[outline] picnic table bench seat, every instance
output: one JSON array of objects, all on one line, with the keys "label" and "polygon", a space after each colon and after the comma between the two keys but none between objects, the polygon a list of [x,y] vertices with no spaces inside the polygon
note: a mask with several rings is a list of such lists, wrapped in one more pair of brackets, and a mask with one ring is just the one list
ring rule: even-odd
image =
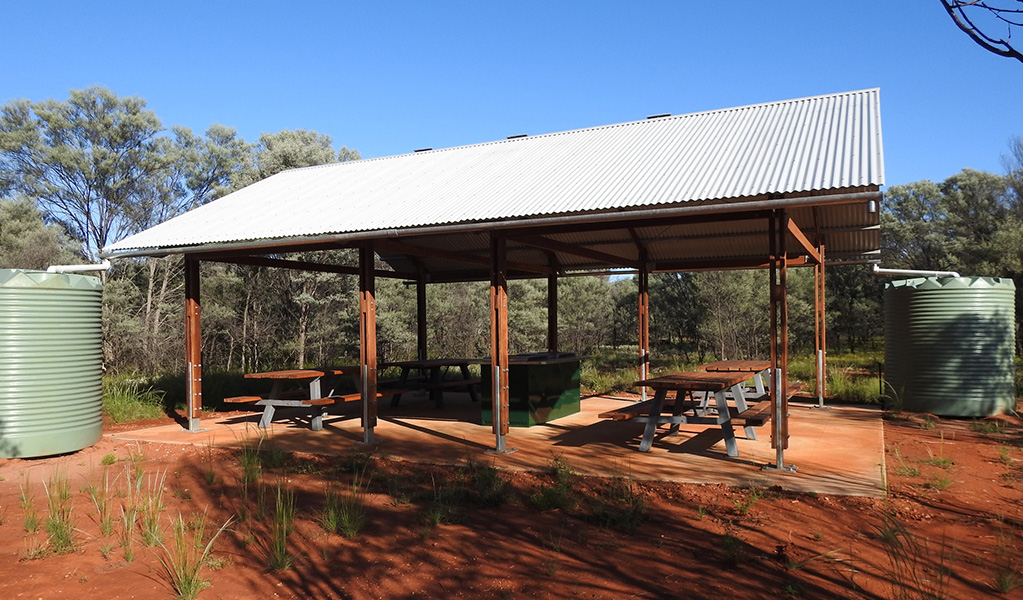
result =
[{"label": "picnic table bench seat", "polygon": [[420,384],[423,388],[430,389],[441,389],[461,387],[465,387],[473,385],[477,385],[481,383],[481,378],[470,378],[468,379],[455,379],[443,380],[439,382],[427,382]]},{"label": "picnic table bench seat", "polygon": [[[790,399],[805,387],[805,383],[801,382],[788,382],[788,398]],[[759,395],[746,398],[746,403],[758,403],[770,400],[770,393],[766,391],[766,393]]]},{"label": "picnic table bench seat", "polygon": [[[632,403],[615,409],[598,414],[598,418],[624,421],[648,414],[654,403],[653,399],[645,401]],[[662,407],[662,412],[667,411],[673,411],[675,400],[666,398]],[[692,402],[690,401],[684,400],[684,402]]]}]

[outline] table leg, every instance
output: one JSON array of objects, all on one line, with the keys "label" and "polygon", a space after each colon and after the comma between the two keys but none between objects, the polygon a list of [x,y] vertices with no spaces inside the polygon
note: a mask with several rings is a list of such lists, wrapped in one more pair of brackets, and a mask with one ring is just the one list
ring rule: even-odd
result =
[{"label": "table leg", "polygon": [[[744,387],[742,383],[733,387],[731,391],[735,401],[737,412],[741,413],[747,410],[748,406],[745,400],[744,393]],[[748,425],[744,427],[746,439],[753,440],[757,439],[755,428]]]},{"label": "table leg", "polygon": [[702,399],[699,400],[694,410],[694,414],[697,416],[702,417],[706,416],[710,398],[710,392],[703,391],[701,392],[692,392],[692,394],[695,402],[696,400],[697,394],[702,394]]},{"label": "table leg", "polygon": [[[258,427],[263,428],[269,428],[276,411],[275,407],[269,404],[264,406],[264,411],[259,422]],[[282,380],[274,380],[268,398],[272,400],[280,397],[283,385]]]},{"label": "table leg", "polygon": [[[405,389],[409,374],[410,368],[402,366],[399,381],[397,385],[398,389]],[[392,395],[391,406],[396,407],[400,404],[401,393]],[[361,384],[359,388],[361,391]]]},{"label": "table leg", "polygon": [[[322,419],[326,411],[326,406],[313,406],[311,413],[311,429],[317,431],[322,430]],[[309,394],[310,400],[322,398],[321,383],[321,378],[316,378],[309,382]]]},{"label": "table leg", "polygon": [[658,425],[658,421],[662,411],[663,403],[667,393],[667,389],[663,388],[656,389],[649,415],[639,449],[642,452],[647,452],[652,445]]},{"label": "table leg", "polygon": [[435,366],[429,370],[430,372],[430,377],[431,387],[429,391],[429,397],[437,409],[443,408],[443,395],[440,387],[443,377],[443,367]]},{"label": "table leg", "polygon": [[762,396],[769,391],[770,379],[770,369],[766,369],[755,374],[754,378],[754,382],[758,396]]},{"label": "table leg", "polygon": [[264,411],[259,423],[258,427],[265,429],[269,427],[274,416],[276,410],[274,406],[270,404],[266,404],[264,407]]},{"label": "table leg", "polygon": [[311,429],[314,431],[321,431],[323,427],[323,418],[327,413],[327,407],[325,406],[313,407],[313,410],[311,424]]},{"label": "table leg", "polygon": [[[681,417],[684,408],[686,397],[686,393],[680,390],[676,390],[674,404],[672,414],[673,417]],[[669,435],[673,436],[677,436],[680,428],[681,423],[685,422],[684,418],[671,422],[669,429]]]},{"label": "table leg", "polygon": [[718,414],[717,421],[722,430],[724,440],[726,447],[727,455],[731,457],[738,457],[737,443],[735,439],[733,428],[730,421],[730,414],[728,409],[725,390],[715,391],[715,397],[718,410]]},{"label": "table leg", "polygon": [[[467,384],[466,388],[472,402],[479,402],[479,398],[476,392],[475,387],[471,384]],[[467,382],[472,378],[469,370],[468,365],[462,364],[460,368],[463,377]]]}]

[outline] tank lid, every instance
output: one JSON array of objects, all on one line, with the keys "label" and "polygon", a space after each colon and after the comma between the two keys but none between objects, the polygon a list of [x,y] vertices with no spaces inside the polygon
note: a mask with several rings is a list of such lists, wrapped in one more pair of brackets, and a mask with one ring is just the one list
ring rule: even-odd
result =
[{"label": "tank lid", "polygon": [[99,277],[94,276],[68,273],[60,274],[37,270],[9,269],[0,269],[0,288],[55,289],[102,290],[102,283]]},{"label": "tank lid", "polygon": [[926,290],[941,289],[995,289],[1014,290],[1015,286],[1012,278],[974,277],[950,277],[942,278],[926,277],[892,281],[885,284],[885,289],[922,289]]}]

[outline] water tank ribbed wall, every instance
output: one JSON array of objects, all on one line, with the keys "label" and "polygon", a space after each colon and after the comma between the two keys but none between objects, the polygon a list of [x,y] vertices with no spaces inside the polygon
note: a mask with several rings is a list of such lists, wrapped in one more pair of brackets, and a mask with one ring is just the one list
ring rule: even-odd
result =
[{"label": "water tank ribbed wall", "polygon": [[1015,288],[1012,280],[1002,278],[961,277],[957,278],[917,278],[887,283],[884,293],[885,331],[885,374],[889,397],[895,406],[911,411],[956,417],[985,417],[1011,410],[1015,405],[1014,366],[1014,344]]},{"label": "water tank ribbed wall", "polygon": [[73,274],[59,274],[36,271],[2,269],[0,273],[0,457],[37,457],[76,451],[94,444],[100,439],[102,431],[102,378],[101,283],[97,277]]}]

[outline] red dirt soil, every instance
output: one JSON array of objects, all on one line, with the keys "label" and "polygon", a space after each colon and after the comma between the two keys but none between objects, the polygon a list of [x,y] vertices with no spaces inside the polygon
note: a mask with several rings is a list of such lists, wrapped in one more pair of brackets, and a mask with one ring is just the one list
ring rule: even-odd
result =
[{"label": "red dirt soil", "polygon": [[[200,573],[211,582],[199,598],[495,598],[923,598],[931,590],[936,598],[1020,597],[1023,590],[1023,424],[1016,416],[972,422],[913,415],[884,422],[889,496],[881,499],[797,494],[771,489],[647,482],[633,484],[644,506],[644,520],[632,531],[601,522],[601,504],[615,480],[577,477],[571,487],[574,506],[542,511],[529,499],[540,487],[553,485],[551,473],[499,473],[511,486],[497,497],[499,507],[474,499],[467,467],[425,466],[388,456],[379,448],[366,466],[368,524],[352,539],[324,531],[318,522],[328,481],[351,490],[354,455],[342,461],[293,454],[283,466],[262,470],[266,491],[262,516],[254,492],[248,504],[242,502],[238,451],[163,444],[130,444],[105,438],[95,446],[60,458],[0,460],[0,598],[174,598],[158,557],[165,551],[134,542],[135,559],[125,561],[120,513],[129,472],[140,466],[145,482],[164,473],[163,540],[173,548],[169,519],[207,512],[210,531],[233,519],[214,546],[213,559]],[[43,484],[64,471],[71,479],[75,550],[62,556],[46,551],[47,498]],[[265,550],[276,482],[295,490],[298,517],[287,544],[294,565],[283,571],[270,571]],[[114,520],[113,534],[103,537],[86,486],[98,483],[109,472]],[[27,482],[40,523],[37,533],[27,532],[20,491]],[[886,549],[885,539],[902,544],[904,559]],[[106,455],[117,457],[113,466],[101,465]]]}]

